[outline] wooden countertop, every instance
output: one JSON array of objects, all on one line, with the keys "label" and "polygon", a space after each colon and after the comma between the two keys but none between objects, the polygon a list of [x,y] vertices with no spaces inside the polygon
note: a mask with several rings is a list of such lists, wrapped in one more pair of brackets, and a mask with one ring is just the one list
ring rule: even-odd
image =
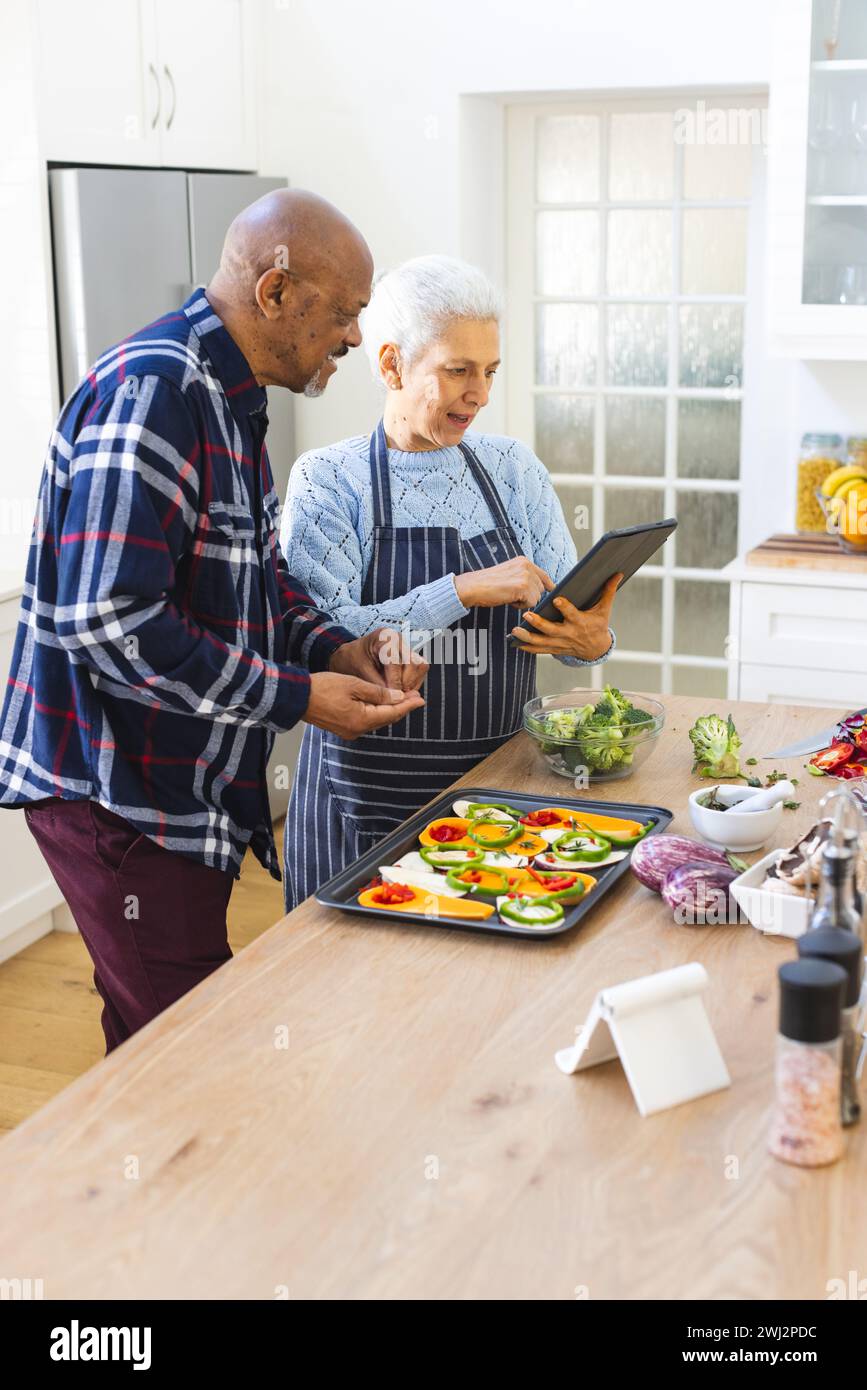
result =
[{"label": "wooden countertop", "polygon": [[[574,1299],[585,1287],[591,1298],[825,1298],[827,1280],[867,1269],[866,1125],[849,1132],[847,1157],[831,1169],[803,1171],[777,1163],[765,1151],[776,1026],[776,969],[796,953],[793,941],[763,937],[750,926],[677,928],[664,905],[629,874],[577,931],[547,942],[487,938],[449,929],[361,923],[307,901],[0,1143],[0,1276],[43,1278],[45,1298],[274,1298],[278,1289],[295,1299]],[[598,988],[692,960],[703,962],[711,978],[707,1006],[733,1080],[731,1088],[653,1117],[640,1119],[618,1062],[567,1078],[554,1068],[553,1051],[570,1043]],[[645,769],[591,794],[667,805],[677,814],[671,830],[691,834],[685,800],[694,787],[687,729],[711,702],[666,696],[667,728]],[[827,709],[731,704],[746,754],[760,754],[828,726],[835,714]],[[462,782],[530,791],[556,802],[570,783],[547,772],[529,741],[521,734]],[[808,826],[829,783],[807,776],[797,758],[779,766],[800,777],[800,810],[785,813],[780,844]]]}]

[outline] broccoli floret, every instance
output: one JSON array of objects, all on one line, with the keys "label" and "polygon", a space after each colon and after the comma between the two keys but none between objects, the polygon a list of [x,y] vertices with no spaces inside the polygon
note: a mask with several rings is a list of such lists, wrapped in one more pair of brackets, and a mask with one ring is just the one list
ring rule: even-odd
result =
[{"label": "broccoli floret", "polygon": [[624,718],[624,723],[628,725],[637,725],[652,722],[652,715],[631,705],[627,709]]},{"label": "broccoli floret", "polygon": [[738,756],[741,743],[730,714],[725,722],[716,713],[699,717],[689,733],[694,751],[693,772],[707,778],[738,778],[744,775],[741,771]]},{"label": "broccoli floret", "polygon": [[[588,742],[583,745],[583,752],[584,762],[590,771],[608,771],[621,764],[624,760],[624,751],[615,740],[605,742],[601,741]],[[613,733],[619,733],[619,731],[609,731]]]}]

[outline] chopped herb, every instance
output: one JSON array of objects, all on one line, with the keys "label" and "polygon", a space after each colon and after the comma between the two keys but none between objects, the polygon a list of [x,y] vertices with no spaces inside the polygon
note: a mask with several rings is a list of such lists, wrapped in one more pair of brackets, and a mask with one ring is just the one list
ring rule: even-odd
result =
[{"label": "chopped herb", "polygon": [[749,786],[753,787],[762,788],[762,783],[760,778],[753,776],[746,779]]},{"label": "chopped herb", "polygon": [[766,785],[768,787],[772,787],[779,781],[785,779],[786,774],[776,769],[775,769],[768,774]]},{"label": "chopped herb", "polygon": [[784,808],[792,810],[798,809],[801,803],[799,801],[791,800],[785,800],[783,803]]},{"label": "chopped herb", "polygon": [[754,757],[750,757],[745,760],[746,765],[753,766],[757,765],[758,759]]}]

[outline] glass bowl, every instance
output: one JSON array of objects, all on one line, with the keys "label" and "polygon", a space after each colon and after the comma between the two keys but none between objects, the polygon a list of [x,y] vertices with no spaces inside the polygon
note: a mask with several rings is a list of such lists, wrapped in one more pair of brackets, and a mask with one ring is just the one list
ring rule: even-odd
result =
[{"label": "glass bowl", "polygon": [[579,724],[572,734],[552,729],[547,717],[556,712],[578,711],[590,704],[595,705],[605,696],[603,691],[569,692],[561,694],[534,698],[524,706],[523,727],[536,744],[549,767],[557,774],[575,780],[577,785],[625,779],[648,759],[664,726],[665,712],[662,703],[643,695],[625,691],[620,692],[637,709],[648,715],[647,721],[640,724],[621,724],[612,726],[619,739],[589,731],[583,734]]}]

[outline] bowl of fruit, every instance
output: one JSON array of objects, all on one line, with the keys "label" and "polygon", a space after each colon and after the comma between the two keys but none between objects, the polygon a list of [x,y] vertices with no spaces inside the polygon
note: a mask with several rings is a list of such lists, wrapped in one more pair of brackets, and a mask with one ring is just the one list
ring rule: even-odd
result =
[{"label": "bowl of fruit", "polygon": [[578,703],[576,690],[553,696],[536,697],[524,706],[523,727],[537,745],[548,766],[559,775],[571,778],[579,785],[626,778],[649,757],[663,728],[665,713],[661,703],[646,696],[622,691],[608,685],[588,703]]},{"label": "bowl of fruit", "polygon": [[839,545],[846,552],[867,555],[867,457],[862,462],[843,466],[830,473],[815,494],[826,520],[828,533],[836,536]]}]

